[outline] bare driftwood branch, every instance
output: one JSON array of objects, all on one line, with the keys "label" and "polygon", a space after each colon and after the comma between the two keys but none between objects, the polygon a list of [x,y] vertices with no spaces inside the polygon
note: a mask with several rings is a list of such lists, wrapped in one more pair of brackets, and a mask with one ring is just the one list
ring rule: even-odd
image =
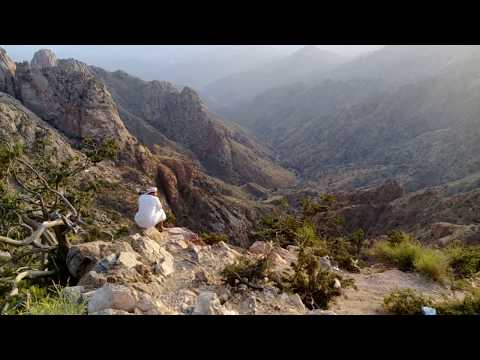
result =
[{"label": "bare driftwood branch", "polygon": [[38,241],[44,232],[48,229],[56,226],[63,225],[64,223],[63,219],[58,219],[56,220],[43,222],[32,234],[32,235],[23,240],[15,240],[8,237],[0,236],[0,241],[10,245],[17,246],[23,246],[32,244],[32,243],[39,247],[43,247],[45,245],[40,244]]},{"label": "bare driftwood branch", "polygon": [[[58,245],[58,242],[54,233],[53,233],[48,229],[47,228],[42,236],[48,241],[46,242],[50,244],[51,245]],[[38,229],[41,225],[40,223],[32,219],[25,215],[22,218],[23,221],[30,226],[36,229]],[[33,233],[33,228],[32,231]]]}]

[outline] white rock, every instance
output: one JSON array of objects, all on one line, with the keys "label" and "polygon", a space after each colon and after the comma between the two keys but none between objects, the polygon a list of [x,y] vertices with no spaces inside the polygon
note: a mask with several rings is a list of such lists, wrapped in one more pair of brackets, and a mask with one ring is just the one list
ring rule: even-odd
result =
[{"label": "white rock", "polygon": [[289,296],[289,302],[301,311],[306,311],[305,306],[301,298],[298,294],[294,294]]},{"label": "white rock", "polygon": [[133,311],[136,305],[136,300],[131,290],[123,285],[107,284],[101,288],[96,290],[91,297],[88,306],[88,313],[94,313],[106,309],[124,310],[128,312]]},{"label": "white rock", "polygon": [[222,307],[217,295],[213,292],[203,292],[198,295],[195,307],[192,315],[222,315],[224,311],[223,307]]},{"label": "white rock", "polygon": [[172,311],[159,300],[154,298],[150,295],[145,293],[137,293],[137,302],[136,309],[139,309],[143,314],[148,315],[168,315],[175,313]]},{"label": "white rock", "polygon": [[221,315],[239,315],[239,313],[234,310],[223,309],[221,312]]},{"label": "white rock", "polygon": [[142,263],[138,261],[136,257],[137,257],[135,253],[129,252],[121,252],[117,260],[117,264],[119,264],[129,269],[133,268],[136,266],[141,264]]},{"label": "white rock", "polygon": [[167,276],[172,273],[174,269],[173,265],[174,261],[173,257],[166,249],[161,246],[155,241],[147,237],[143,237],[138,234],[136,234],[129,237],[128,240],[132,246],[134,250],[138,253],[150,263],[157,264],[158,270],[163,276]]},{"label": "white rock", "polygon": [[155,273],[159,274],[165,277],[170,275],[171,274],[175,271],[174,261],[174,257],[166,250],[164,248],[160,248],[158,258],[159,259],[154,269]]}]

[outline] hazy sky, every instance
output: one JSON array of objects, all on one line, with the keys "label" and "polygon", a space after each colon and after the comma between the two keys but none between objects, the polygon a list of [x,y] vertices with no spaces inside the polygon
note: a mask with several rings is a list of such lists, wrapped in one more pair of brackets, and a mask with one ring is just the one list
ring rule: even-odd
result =
[{"label": "hazy sky", "polygon": [[[136,56],[146,55],[160,58],[163,60],[168,59],[172,61],[184,61],[194,54],[211,51],[212,49],[224,47],[224,45],[121,45],[39,45],[7,45],[3,46],[12,58],[16,61],[30,60],[34,52],[41,48],[47,48],[51,49],[61,58],[75,57],[81,60],[88,61],[94,58],[100,58],[118,56],[130,59]],[[379,49],[383,45],[316,45],[317,47],[347,56],[354,56],[374,50]],[[285,54],[293,52],[303,47],[305,45],[273,45],[273,47]],[[233,45],[233,47],[245,47],[241,45]]]},{"label": "hazy sky", "polygon": [[[231,74],[248,70],[289,55],[306,45],[156,45],[11,45],[1,46],[5,48],[9,56],[16,62],[29,61],[37,50],[44,48],[53,50],[59,58],[73,58],[84,62],[90,65],[95,65],[110,71],[122,70],[146,80],[165,80],[173,82],[179,85],[188,85],[197,89],[201,88],[211,82]],[[377,49],[382,46],[362,45],[315,45],[320,48],[351,57]]]}]

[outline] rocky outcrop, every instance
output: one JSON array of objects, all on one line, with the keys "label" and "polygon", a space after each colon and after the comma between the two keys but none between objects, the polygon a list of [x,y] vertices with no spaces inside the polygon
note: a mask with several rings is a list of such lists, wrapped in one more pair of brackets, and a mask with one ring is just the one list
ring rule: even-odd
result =
[{"label": "rocky outcrop", "polygon": [[51,50],[47,49],[41,49],[36,52],[33,57],[30,63],[33,68],[43,68],[56,66],[58,63],[58,59],[55,54]]},{"label": "rocky outcrop", "polygon": [[[209,174],[231,183],[238,184],[252,182],[269,187],[281,187],[291,184],[294,180],[293,174],[277,165],[272,161],[268,150],[252,140],[236,127],[228,125],[221,119],[209,111],[196,92],[187,86],[180,91],[172,84],[158,81],[146,82],[128,75],[123,72],[110,73],[102,69],[93,67],[92,71],[106,83],[115,100],[129,120],[131,129],[134,135],[145,140],[150,147],[156,143],[154,139],[147,138],[141,133],[145,128],[152,127],[172,142],[187,150],[199,161]],[[165,139],[158,137],[158,143],[165,144]],[[135,126],[132,122],[141,122],[141,126]]]},{"label": "rocky outcrop", "polygon": [[394,180],[386,180],[382,185],[375,187],[371,187],[366,189],[362,189],[346,193],[341,193],[337,194],[337,199],[340,201],[344,201],[349,202],[353,204],[372,204],[376,205],[381,204],[386,204],[391,202],[403,196],[404,190],[398,182]]},{"label": "rocky outcrop", "polygon": [[14,95],[14,80],[16,69],[16,65],[8,56],[6,52],[3,48],[0,48],[0,92],[9,93],[7,94]]},{"label": "rocky outcrop", "polygon": [[87,65],[74,60],[53,61],[52,54],[41,51],[33,58],[31,66],[25,63],[18,66],[15,80],[18,97],[24,105],[67,136],[74,139],[83,139],[87,138],[100,139],[111,137],[117,140],[120,144],[131,143],[135,142],[120,118],[114,101],[103,83],[97,79],[89,70]]},{"label": "rocky outcrop", "polygon": [[[233,263],[243,256],[259,257],[264,255],[253,253],[222,243],[211,246],[202,245],[195,233],[183,228],[170,228],[161,233],[153,229],[130,235],[111,243],[99,241],[72,246],[68,255],[67,264],[72,276],[80,278],[79,284],[65,290],[73,300],[86,302],[89,315],[125,315],[129,314],[148,315],[220,315],[291,314],[299,315],[308,313],[298,295],[283,294],[267,283],[262,291],[254,291],[244,286],[234,289],[222,281],[221,272],[227,264]],[[295,249],[288,250],[275,248],[273,249],[286,265],[275,270],[280,274],[295,257]],[[158,266],[163,270],[157,272]]]}]

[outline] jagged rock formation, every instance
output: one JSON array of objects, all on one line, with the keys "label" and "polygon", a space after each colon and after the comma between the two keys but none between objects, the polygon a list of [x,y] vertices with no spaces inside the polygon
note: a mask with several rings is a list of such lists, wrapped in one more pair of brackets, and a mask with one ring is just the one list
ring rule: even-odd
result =
[{"label": "jagged rock formation", "polygon": [[36,53],[31,65],[21,64],[17,67],[16,78],[16,88],[18,96],[23,104],[69,137],[75,139],[93,138],[98,139],[110,136],[122,143],[133,142],[133,138],[125,127],[117,111],[116,106],[111,96],[102,82],[95,78],[86,65],[73,60],[50,61],[52,54],[44,49]]},{"label": "jagged rock formation", "polygon": [[58,63],[58,59],[54,53],[51,50],[47,49],[41,49],[35,53],[31,61],[31,66],[35,68],[39,68],[52,67],[57,65]]},{"label": "jagged rock formation", "polygon": [[15,76],[16,69],[16,65],[8,56],[3,48],[0,48],[0,92],[7,93],[13,95],[14,93],[14,82],[13,80]]},{"label": "jagged rock formation", "polygon": [[[197,231],[219,232],[228,234],[233,242],[240,244],[248,244],[248,229],[265,206],[258,205],[242,190],[209,176],[185,153],[177,153],[174,147],[167,147],[167,151],[153,153],[142,145],[127,129],[120,116],[115,102],[103,82],[99,80],[87,65],[74,60],[58,60],[55,66],[33,67],[29,64],[18,64],[14,83],[18,101],[3,94],[2,131],[16,135],[25,133],[24,143],[30,143],[38,127],[47,127],[54,136],[62,140],[59,151],[72,152],[77,143],[86,137],[101,138],[114,138],[120,145],[119,158],[116,164],[100,164],[92,173],[109,182],[115,191],[99,195],[98,199],[106,209],[114,209],[117,214],[123,214],[128,224],[133,217],[136,207],[136,190],[155,182],[161,191],[165,206],[172,209],[180,223]],[[30,119],[26,126],[23,119]]]},{"label": "jagged rock formation", "polygon": [[[166,142],[165,138],[188,150],[201,163],[208,173],[225,181],[239,185],[249,182],[254,182],[266,187],[282,187],[292,184],[294,180],[294,175],[277,165],[270,159],[268,150],[251,140],[240,130],[232,126],[228,126],[219,118],[209,111],[196,92],[187,86],[180,91],[170,83],[156,81],[146,82],[122,72],[110,73],[98,68],[92,68],[96,75],[105,81],[115,100],[130,124],[130,129],[134,135],[145,140],[148,145],[161,144]],[[148,128],[154,128],[155,132],[163,135],[157,139],[141,135]]]}]

